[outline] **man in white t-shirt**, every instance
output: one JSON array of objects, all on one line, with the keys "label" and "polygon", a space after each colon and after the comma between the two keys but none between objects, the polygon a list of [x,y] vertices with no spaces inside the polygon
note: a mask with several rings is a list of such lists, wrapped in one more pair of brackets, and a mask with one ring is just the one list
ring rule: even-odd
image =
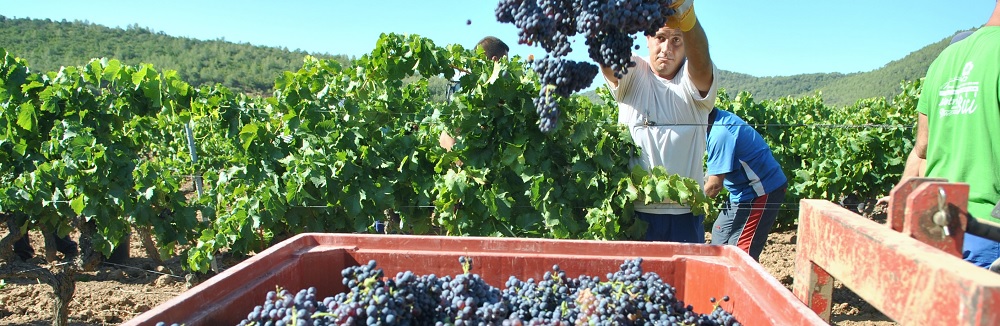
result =
[{"label": "man in white t-shirt", "polygon": [[[716,69],[710,58],[706,33],[693,13],[692,0],[675,0],[673,5],[677,11],[654,36],[647,36],[649,55],[648,61],[638,55],[631,58],[637,64],[619,79],[611,68],[602,66],[602,72],[619,106],[619,122],[630,127],[632,138],[641,149],[640,156],[633,158],[633,163],[647,170],[657,166],[663,166],[667,172],[696,180],[702,185],[704,181],[703,159],[706,148],[706,128],[708,116],[714,106],[717,93],[717,86],[714,79]],[[636,216],[649,224],[645,236],[645,240],[697,243],[705,243],[704,215],[693,215],[689,207],[669,202],[646,204],[635,202]]]}]

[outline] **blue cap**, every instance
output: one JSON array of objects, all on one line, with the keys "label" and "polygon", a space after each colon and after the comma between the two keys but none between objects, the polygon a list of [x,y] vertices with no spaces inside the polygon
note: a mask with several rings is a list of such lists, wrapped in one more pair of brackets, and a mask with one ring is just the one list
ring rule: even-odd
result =
[{"label": "blue cap", "polygon": [[971,31],[966,31],[960,32],[954,35],[951,40],[949,44],[953,44],[957,42],[962,40],[973,33],[975,31],[969,30]]}]

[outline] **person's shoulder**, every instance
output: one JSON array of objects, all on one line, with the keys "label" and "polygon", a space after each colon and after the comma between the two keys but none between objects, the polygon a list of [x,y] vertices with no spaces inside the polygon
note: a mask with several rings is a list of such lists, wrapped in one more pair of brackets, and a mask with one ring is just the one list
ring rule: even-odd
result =
[{"label": "person's shoulder", "polygon": [[720,120],[730,115],[731,115],[731,113],[725,110],[715,107],[712,110],[715,112],[716,120]]},{"label": "person's shoulder", "polygon": [[956,46],[962,45],[972,51],[986,51],[990,50],[997,51],[1000,47],[1000,26],[986,26],[980,28],[968,36],[963,40],[952,44]]},{"label": "person's shoulder", "polygon": [[728,144],[735,144],[736,140],[732,127],[723,122],[716,122],[716,124],[712,126],[712,130],[707,134],[707,146],[713,148],[725,147]]},{"label": "person's shoulder", "polygon": [[649,67],[649,63],[643,57],[633,54],[630,60],[636,64],[632,67],[628,68],[626,72],[619,80],[627,84],[641,82],[638,80],[647,80],[652,73]]},{"label": "person's shoulder", "polygon": [[717,115],[716,116],[716,121],[721,122],[727,122],[727,123],[736,121],[741,122],[742,120],[736,115],[731,112],[721,109],[714,109],[718,111]]},{"label": "person's shoulder", "polygon": [[[991,45],[1000,45],[1000,27],[983,27],[977,30],[961,32],[953,36],[949,44],[939,55],[939,57],[964,56],[968,53],[975,51],[980,51],[985,48],[997,48]],[[988,46],[982,43],[984,42],[993,42]]]},{"label": "person's shoulder", "polygon": [[968,37],[969,35],[973,34],[974,30],[966,30],[968,31],[963,31],[958,33],[954,35],[950,41],[950,44],[953,44],[962,40]]},{"label": "person's shoulder", "polygon": [[751,126],[739,116],[734,113],[720,109],[715,123],[725,126],[725,129],[734,137],[739,137],[744,135],[748,132],[756,132],[754,128]]},{"label": "person's shoulder", "polygon": [[629,69],[631,70],[641,67],[646,67],[650,66],[646,58],[636,54],[632,54],[631,56],[631,60],[636,63],[635,67]]}]

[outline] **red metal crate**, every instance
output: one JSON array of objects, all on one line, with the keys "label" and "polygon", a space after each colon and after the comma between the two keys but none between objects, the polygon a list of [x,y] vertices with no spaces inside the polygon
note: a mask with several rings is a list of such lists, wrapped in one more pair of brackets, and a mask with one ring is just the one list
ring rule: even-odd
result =
[{"label": "red metal crate", "polygon": [[472,257],[474,264],[472,272],[480,275],[489,283],[501,289],[511,274],[524,280],[530,277],[538,279],[556,263],[571,277],[586,275],[602,276],[615,271],[625,259],[643,258],[642,270],[657,272],[662,279],[675,287],[679,298],[694,306],[697,313],[708,313],[712,308],[709,298],[727,295],[732,299],[721,306],[732,313],[743,325],[826,325],[824,321],[771,276],[755,261],[737,247],[655,242],[597,241],[465,237],[385,235],[329,234],[302,234],[282,242],[129,321],[124,325],[153,325],[159,321],[189,325],[235,325],[255,306],[263,303],[265,294],[277,286],[294,291],[312,286],[318,289],[318,297],[330,296],[346,290],[341,281],[341,269],[362,264],[374,259],[388,276],[407,269],[418,274],[455,275],[462,272],[458,256]]}]

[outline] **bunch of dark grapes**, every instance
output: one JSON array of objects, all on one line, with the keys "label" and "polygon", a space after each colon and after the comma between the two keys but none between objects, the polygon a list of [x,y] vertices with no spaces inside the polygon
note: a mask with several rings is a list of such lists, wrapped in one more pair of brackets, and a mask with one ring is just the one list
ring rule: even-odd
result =
[{"label": "bunch of dark grapes", "polygon": [[595,65],[585,62],[578,62],[547,56],[539,60],[535,60],[534,69],[540,77],[541,84],[555,86],[554,93],[565,97],[588,86],[589,81],[584,79],[588,76],[592,78],[596,74],[598,69]]},{"label": "bunch of dark grapes", "polygon": [[630,50],[633,42],[631,36],[622,32],[601,33],[587,40],[587,43],[590,57],[603,66],[611,68],[617,78],[622,78],[624,74],[628,74],[628,69],[635,66],[635,62],[632,61]]},{"label": "bunch of dark grapes", "polygon": [[[514,24],[518,29],[518,43],[541,46],[552,58],[547,60],[570,62],[574,64],[536,64],[535,69],[542,77],[542,90],[534,101],[540,117],[539,126],[543,132],[549,132],[557,123],[559,111],[554,95],[567,96],[589,85],[598,72],[593,66],[561,59],[571,51],[570,38],[578,34],[586,36],[589,57],[599,64],[613,70],[616,77],[621,78],[633,65],[631,53],[635,34],[654,35],[674,12],[669,6],[673,0],[501,0],[495,11],[498,22]],[[571,80],[558,83],[548,83],[545,76],[555,69],[570,69],[574,72],[561,71],[554,73]]]},{"label": "bunch of dark grapes", "polygon": [[538,96],[533,99],[533,103],[535,104],[537,113],[539,114],[539,129],[543,132],[549,132],[555,127],[558,120],[559,112],[557,99],[554,96],[552,88],[544,86],[540,90]]},{"label": "bunch of dark grapes", "polygon": [[578,33],[586,35],[589,55],[591,59],[603,66],[611,68],[615,73],[616,77],[621,78],[634,64],[631,58],[632,45],[638,32],[648,36],[655,35],[656,31],[665,25],[667,18],[675,12],[669,6],[673,0],[625,0],[611,1],[579,0],[581,4],[577,26]]},{"label": "bunch of dark grapes", "polygon": [[501,1],[496,10],[498,21],[513,24],[519,29],[518,38],[519,44],[539,45],[547,52],[557,56],[563,56],[569,53],[571,49],[569,38],[576,34],[574,0],[512,0],[510,1]]},{"label": "bunch of dark grapes", "polygon": [[712,299],[715,306],[710,314],[695,314],[693,307],[676,298],[674,288],[661,280],[657,274],[642,272],[641,259],[626,260],[615,273],[608,273],[604,281],[595,276],[569,277],[557,264],[536,282],[533,278],[523,281],[511,276],[504,291],[489,285],[477,274],[469,273],[471,259],[460,257],[464,272],[453,277],[419,276],[409,271],[397,273],[395,278],[386,280],[374,260],[365,265],[348,267],[342,271],[342,283],[348,286],[348,292],[318,300],[314,286],[295,293],[280,289],[266,293],[264,303],[253,308],[240,325],[274,326],[289,325],[506,325],[514,326],[535,325],[664,325],[674,324],[695,325],[740,325],[733,316],[724,310]]},{"label": "bunch of dark grapes", "polygon": [[597,66],[584,62],[578,62],[547,56],[534,62],[534,70],[539,74],[542,87],[539,94],[533,101],[540,118],[539,126],[542,132],[548,132],[555,127],[559,114],[557,100],[553,95],[568,97],[575,91],[583,90],[597,73]]},{"label": "bunch of dark grapes", "polygon": [[577,279],[569,278],[557,265],[553,265],[553,271],[547,271],[537,283],[532,279],[522,281],[512,276],[506,283],[507,287],[503,293],[510,303],[512,312],[508,320],[512,322],[519,322],[529,324],[553,325],[563,323],[571,325],[576,323],[577,307],[568,303],[575,301],[576,291],[580,285]]},{"label": "bunch of dark grapes", "polygon": [[499,22],[514,24],[519,30],[519,43],[531,45],[538,44],[550,55],[561,58],[570,52],[569,38],[579,34],[586,38],[591,59],[604,66],[609,67],[621,74],[625,74],[630,66],[632,45],[637,34],[654,35],[674,12],[670,6],[673,0],[617,0],[613,1],[591,0],[501,0],[495,12]]},{"label": "bunch of dark grapes", "polygon": [[311,288],[301,290],[297,293],[293,295],[288,291],[283,289],[267,292],[264,304],[255,306],[251,312],[247,314],[247,319],[241,321],[240,325],[250,325],[251,323],[255,325],[291,325],[295,321],[300,324],[307,325],[313,325],[315,320],[314,316],[318,313],[322,314],[327,311],[326,307],[320,304],[316,299],[316,287],[309,287]]}]

